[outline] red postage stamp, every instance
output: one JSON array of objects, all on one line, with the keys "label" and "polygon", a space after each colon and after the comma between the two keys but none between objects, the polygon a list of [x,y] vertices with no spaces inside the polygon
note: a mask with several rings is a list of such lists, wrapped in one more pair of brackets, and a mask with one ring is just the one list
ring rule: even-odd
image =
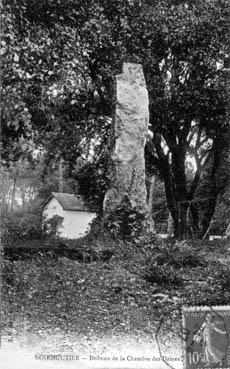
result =
[{"label": "red postage stamp", "polygon": [[183,307],[182,312],[183,321],[184,361],[184,369],[211,369],[215,368],[224,369],[230,369],[230,305],[228,306],[214,306],[216,307],[201,306]]}]

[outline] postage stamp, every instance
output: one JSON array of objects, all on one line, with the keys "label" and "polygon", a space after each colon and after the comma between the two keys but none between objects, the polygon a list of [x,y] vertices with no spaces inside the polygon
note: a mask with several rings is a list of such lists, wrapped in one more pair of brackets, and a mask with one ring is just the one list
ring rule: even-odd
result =
[{"label": "postage stamp", "polygon": [[184,369],[211,369],[215,368],[224,369],[230,369],[230,305],[228,306],[216,306],[212,307],[204,306],[199,306],[183,307],[182,311],[183,327],[183,339],[184,345],[183,349],[184,359]]}]

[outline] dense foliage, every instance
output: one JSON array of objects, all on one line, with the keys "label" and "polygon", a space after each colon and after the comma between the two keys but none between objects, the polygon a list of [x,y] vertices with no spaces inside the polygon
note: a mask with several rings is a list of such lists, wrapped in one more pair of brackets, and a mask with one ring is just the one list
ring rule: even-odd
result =
[{"label": "dense foliage", "polygon": [[[23,154],[40,147],[46,157],[47,166],[62,159],[72,178],[76,177],[76,163],[80,157],[97,163],[110,149],[107,139],[113,110],[114,75],[119,72],[124,61],[143,63],[150,101],[150,121],[153,137],[146,146],[146,163],[150,171],[158,170],[164,182],[167,204],[173,218],[175,236],[187,237],[191,234],[202,236],[206,233],[214,213],[218,194],[223,190],[219,183],[219,174],[223,158],[228,155],[228,122],[226,118],[226,80],[224,68],[224,61],[228,55],[227,47],[228,29],[227,25],[228,5],[226,0],[216,1],[179,1],[163,0],[159,2],[115,0],[83,1],[79,0],[35,1],[6,0],[4,5],[3,24],[4,35],[1,41],[1,54],[4,59],[3,67],[2,118],[3,158],[7,162],[17,159]],[[199,189],[204,173],[208,173],[209,190],[204,204]],[[107,166],[99,178],[101,184],[95,188],[100,192],[107,184]],[[189,156],[195,165],[193,176],[189,175],[186,163]],[[90,192],[96,190],[89,186]],[[95,176],[99,171],[94,169]]]},{"label": "dense foliage", "polygon": [[21,245],[29,240],[37,240],[42,243],[46,239],[51,239],[58,238],[61,224],[63,220],[63,218],[57,215],[49,219],[42,218],[41,208],[33,207],[24,211],[12,212],[7,214],[2,217],[1,228],[1,241],[4,247],[9,247],[17,248],[18,244]]}]

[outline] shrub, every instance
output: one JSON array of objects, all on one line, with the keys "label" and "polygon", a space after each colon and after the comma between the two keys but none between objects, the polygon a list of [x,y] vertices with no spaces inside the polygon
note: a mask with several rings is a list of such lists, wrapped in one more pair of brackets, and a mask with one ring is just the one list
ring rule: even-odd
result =
[{"label": "shrub", "polygon": [[107,231],[116,238],[123,240],[132,240],[140,237],[143,233],[143,222],[145,218],[145,215],[140,213],[134,208],[132,206],[128,197],[124,197],[121,203],[114,212],[108,217],[104,223],[104,227],[106,231]]},{"label": "shrub", "polygon": [[33,240],[44,239],[58,236],[57,230],[63,218],[58,216],[56,216],[51,219],[45,220],[45,222],[42,222],[42,217],[39,209],[34,208],[26,211],[14,212],[10,213],[2,219],[1,230],[1,237],[3,244],[7,244],[19,240]]},{"label": "shrub", "polygon": [[154,260],[156,261],[158,265],[165,265],[172,266],[175,268],[183,268],[188,267],[195,268],[199,266],[206,266],[207,264],[204,253],[203,253],[192,246],[192,244],[187,241],[179,243],[172,244],[172,242],[167,244],[163,244],[160,249],[158,248],[157,252],[155,252]]},{"label": "shrub", "polygon": [[152,283],[156,283],[167,288],[173,287],[174,288],[179,288],[183,286],[183,282],[182,273],[180,274],[174,267],[170,266],[170,267],[166,264],[162,265],[158,265],[154,262],[145,267],[144,269],[144,273],[143,277],[149,282]]},{"label": "shrub", "polygon": [[60,229],[59,229],[62,223],[64,218],[60,216],[56,215],[51,218],[42,221],[42,233],[44,237],[50,237],[54,238],[59,237],[60,233]]},{"label": "shrub", "polygon": [[154,246],[146,245],[143,250],[144,258],[143,273],[143,277],[151,283],[158,283],[158,284],[166,287],[172,286],[175,288],[182,287],[183,283],[184,267],[188,270],[192,268],[204,267],[208,264],[203,253],[195,248],[188,242],[174,243],[172,241],[164,242],[156,242]]},{"label": "shrub", "polygon": [[43,234],[41,222],[41,217],[37,210],[32,211],[20,212],[15,213],[11,213],[6,216],[2,219],[2,238],[3,244],[21,239],[38,239],[43,238]]}]

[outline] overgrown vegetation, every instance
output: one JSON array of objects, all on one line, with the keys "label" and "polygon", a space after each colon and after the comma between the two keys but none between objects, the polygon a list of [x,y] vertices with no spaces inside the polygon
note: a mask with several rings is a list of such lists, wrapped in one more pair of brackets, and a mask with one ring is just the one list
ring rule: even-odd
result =
[{"label": "overgrown vegetation", "polygon": [[25,210],[13,211],[9,213],[5,213],[2,218],[1,227],[1,239],[4,246],[12,244],[17,247],[17,242],[23,243],[21,241],[33,240],[37,240],[41,241],[45,239],[53,239],[58,237],[59,231],[59,227],[64,219],[57,215],[49,219],[42,219],[41,209],[33,206]]},{"label": "overgrown vegetation", "polygon": [[137,243],[141,236],[142,239],[145,231],[143,228],[143,223],[145,219],[145,214],[141,214],[136,208],[133,208],[127,195],[121,202],[114,212],[110,214],[110,216],[103,219],[103,232],[107,232],[116,239],[126,241],[132,241]]},{"label": "overgrown vegetation", "polygon": [[[40,253],[27,260],[17,260],[13,261],[2,259],[3,267],[2,271],[3,315],[3,333],[13,336],[26,328],[21,323],[26,321],[28,329],[25,334],[38,330],[40,335],[50,331],[62,331],[66,333],[73,332],[88,335],[133,334],[141,336],[150,329],[154,331],[161,318],[164,318],[164,328],[175,332],[175,336],[180,330],[181,318],[180,311],[182,303],[196,305],[205,305],[228,304],[230,296],[230,281],[229,273],[230,263],[223,264],[221,259],[230,260],[230,256],[227,243],[222,242],[199,242],[187,244],[164,244],[156,239],[150,244],[144,243],[141,247],[130,242],[116,242],[107,238],[100,238],[93,243],[86,239],[79,242],[78,247],[92,255],[92,250],[97,250],[97,258],[77,260],[70,257],[49,255]],[[110,251],[110,256],[103,260],[103,250]]]}]

